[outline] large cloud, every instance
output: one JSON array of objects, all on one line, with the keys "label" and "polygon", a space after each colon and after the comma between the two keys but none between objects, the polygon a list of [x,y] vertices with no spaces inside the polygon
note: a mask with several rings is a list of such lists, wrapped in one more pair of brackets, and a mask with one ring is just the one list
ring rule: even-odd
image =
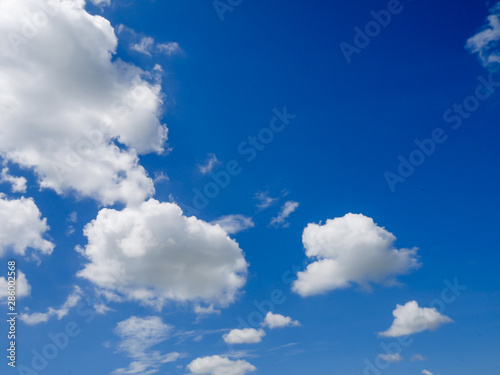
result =
[{"label": "large cloud", "polygon": [[[84,233],[88,240],[85,249],[80,249],[90,262],[78,273],[103,288],[121,292],[129,298],[160,307],[166,300],[185,301],[199,301],[224,306],[232,302],[238,289],[244,285],[248,266],[238,245],[220,226],[210,224],[193,217],[185,217],[178,205],[171,203],[161,203],[152,199],[136,207],[122,210],[104,209],[100,211],[96,219],[85,226]],[[117,280],[114,276],[122,273],[122,281]]]},{"label": "large cloud", "polygon": [[244,375],[250,372],[257,371],[256,367],[243,360],[232,361],[226,357],[222,357],[217,355],[208,357],[198,358],[193,361],[187,366],[191,373],[191,374],[204,375]]},{"label": "large cloud", "polygon": [[413,334],[427,330],[435,330],[440,326],[444,324],[453,322],[453,320],[446,316],[439,313],[436,308],[421,308],[416,301],[411,301],[403,305],[397,305],[396,309],[393,311],[394,321],[391,327],[387,331],[379,333],[381,336],[390,337],[396,337]]},{"label": "large cloud", "polygon": [[327,220],[324,225],[310,224],[304,229],[302,239],[308,257],[316,260],[304,271],[297,274],[298,278],[293,285],[293,290],[303,296],[307,296],[319,294],[335,289],[349,287],[353,282],[366,287],[372,282],[379,283],[394,283],[396,275],[405,274],[419,266],[416,256],[417,249],[396,249],[393,245],[397,238],[384,228],[378,226],[372,219],[361,214],[354,214],[350,213],[342,217]]},{"label": "large cloud", "polygon": [[153,182],[138,162],[138,154],[163,151],[167,130],[158,120],[161,104],[160,85],[147,78],[148,74],[136,67],[113,58],[117,43],[114,29],[106,19],[86,13],[84,0],[1,0],[0,5],[0,33],[6,37],[0,39],[0,50],[2,54],[0,61],[0,154],[8,160],[33,169],[38,177],[41,187],[53,189],[59,193],[70,191],[96,199],[105,205],[116,202],[139,203],[154,193]]},{"label": "large cloud", "polygon": [[[4,194],[0,193],[0,221],[3,225],[0,225],[0,257],[4,256],[7,251],[11,250],[15,253],[21,255],[25,255],[27,249],[30,248],[42,254],[51,254],[55,245],[42,237],[49,229],[45,218],[41,219],[41,213],[32,198],[24,198],[10,200],[6,198]],[[35,252],[32,256],[36,257]]]}]

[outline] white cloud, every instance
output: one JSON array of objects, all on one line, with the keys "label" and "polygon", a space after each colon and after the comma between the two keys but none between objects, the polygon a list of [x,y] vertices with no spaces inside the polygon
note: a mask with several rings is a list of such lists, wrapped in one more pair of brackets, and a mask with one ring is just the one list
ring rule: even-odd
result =
[{"label": "white cloud", "polygon": [[403,359],[400,354],[396,353],[394,354],[379,354],[378,356],[384,360],[385,360],[392,363],[396,363],[402,361]]},{"label": "white cloud", "polygon": [[157,44],[157,48],[159,52],[169,56],[180,52],[181,50],[180,45],[176,42],[171,42],[167,43],[161,43]]},{"label": "white cloud", "polygon": [[203,315],[219,314],[222,312],[219,310],[214,308],[213,304],[212,304],[207,307],[204,307],[199,305],[195,305],[194,311],[196,314]]},{"label": "white cloud", "polygon": [[498,15],[500,9],[498,5],[491,9],[492,14],[487,17],[487,25],[484,26],[482,30],[467,40],[466,47],[471,53],[477,53],[483,66],[489,68],[495,67],[500,61],[500,52],[498,48],[500,40],[500,19]]},{"label": "white cloud", "polygon": [[286,220],[298,207],[300,203],[292,201],[287,201],[282,207],[277,217],[272,218],[270,225],[277,226],[286,227],[290,224],[286,222]]},{"label": "white cloud", "polygon": [[154,39],[151,37],[143,37],[138,44],[135,44],[131,45],[131,49],[135,50],[137,52],[151,56],[152,49],[154,46]]},{"label": "white cloud", "polygon": [[260,202],[255,206],[257,206],[259,210],[264,210],[278,202],[280,198],[274,198],[270,196],[268,191],[262,192],[260,191],[255,194],[254,199],[258,200]]},{"label": "white cloud", "polygon": [[235,234],[242,231],[255,226],[252,218],[243,215],[235,214],[237,215],[232,215],[222,216],[210,222],[214,225],[219,225],[229,234]]},{"label": "white cloud", "polygon": [[[45,255],[51,254],[55,245],[42,237],[49,229],[46,218],[41,219],[41,214],[33,199],[29,198],[14,199],[10,200],[6,198],[4,194],[0,193],[0,222],[3,223],[0,227],[0,257],[4,256],[7,251],[11,250],[15,253],[24,256],[28,248]],[[37,255],[32,252],[32,254],[36,259]]]},{"label": "white cloud", "polygon": [[[15,295],[16,299],[25,297],[30,295],[31,291],[31,286],[30,286],[25,274],[20,270],[18,268],[17,273],[15,288]],[[7,278],[1,277],[0,280],[0,301],[4,300],[4,298],[6,302],[9,295],[8,290],[9,283]]]},{"label": "white cloud", "polygon": [[211,172],[217,164],[220,164],[220,162],[217,158],[215,154],[211,153],[212,154],[209,154],[207,159],[204,163],[204,164],[198,166],[200,173],[205,174],[207,174]]},{"label": "white cloud", "polygon": [[411,357],[411,361],[425,361],[425,358],[420,354],[415,354]]},{"label": "white cloud", "polygon": [[422,370],[422,373],[425,375],[432,375],[434,374],[429,371],[427,370]]},{"label": "white cloud", "polygon": [[22,177],[18,177],[12,176],[9,173],[9,169],[7,168],[3,168],[1,174],[0,178],[0,182],[6,182],[11,184],[11,191],[14,193],[26,193],[27,186],[27,182],[26,178]]},{"label": "white cloud", "polygon": [[[202,302],[222,306],[226,306],[233,301],[238,290],[245,284],[248,265],[245,260],[242,251],[234,240],[230,239],[223,229],[200,220],[193,216],[188,218],[176,204],[159,202],[152,199],[136,207],[128,207],[121,211],[110,209],[102,209],[95,220],[85,226],[84,235],[89,239],[85,249],[80,250],[90,261],[78,275],[91,281],[103,288],[121,293],[130,299],[161,308],[166,300]],[[122,274],[121,281],[112,276]]]},{"label": "white cloud", "polygon": [[416,256],[417,248],[409,249],[398,249],[394,247],[396,237],[384,228],[378,226],[372,219],[361,214],[354,214],[350,213],[342,217],[327,220],[324,225],[310,224],[304,229],[302,239],[308,257],[316,260],[306,268],[306,270],[297,274],[298,278],[293,285],[293,291],[304,297],[324,293],[331,290],[350,287],[353,282],[365,287],[369,287],[370,283],[377,283],[394,284],[396,275],[406,274],[420,266]]},{"label": "white cloud", "polygon": [[143,318],[132,316],[132,317],[117,324],[114,333],[122,339],[118,346],[118,350],[126,353],[132,360],[128,368],[121,368],[114,371],[115,374],[152,374],[158,372],[160,367],[165,363],[173,362],[180,358],[184,357],[184,355],[176,352],[166,354],[162,354],[158,351],[150,350],[150,348],[158,344],[167,340],[173,330],[172,326],[164,323],[161,318],[152,316]]},{"label": "white cloud", "polygon": [[453,322],[453,320],[446,316],[439,313],[436,308],[421,308],[416,301],[411,301],[403,305],[397,305],[396,309],[393,311],[394,321],[391,327],[387,331],[378,333],[382,336],[389,337],[396,337],[408,335],[428,330],[434,331],[442,325]]},{"label": "white cloud", "polygon": [[82,290],[77,286],[75,286],[74,290],[68,297],[61,307],[57,308],[58,309],[50,307],[49,308],[46,313],[24,313],[20,314],[19,318],[25,323],[29,325],[34,325],[47,322],[51,317],[57,317],[58,320],[60,320],[68,314],[70,309],[76,306],[81,299],[82,294]]},{"label": "white cloud", "polygon": [[264,326],[266,326],[271,329],[278,328],[288,327],[301,326],[300,322],[294,320],[290,317],[286,317],[282,315],[278,314],[273,314],[272,312],[268,312],[264,320],[263,325]]},{"label": "white cloud", "polygon": [[246,328],[242,329],[234,329],[229,332],[223,336],[224,341],[229,344],[243,344],[258,343],[262,341],[262,337],[266,335],[263,329],[257,330],[253,328]]},{"label": "white cloud", "polygon": [[[162,43],[155,43],[154,38],[146,36],[141,38],[140,42],[132,44],[130,48],[135,51],[144,54],[151,57],[153,53],[159,53],[171,56],[181,51],[180,45],[176,42]],[[135,32],[132,33],[135,35]]]},{"label": "white cloud", "polygon": [[3,54],[0,64],[0,152],[9,161],[34,170],[41,187],[55,190],[59,194],[74,192],[78,195],[95,199],[103,204],[124,203],[138,203],[155,193],[153,183],[139,162],[138,154],[163,153],[168,130],[159,121],[162,104],[161,86],[151,78],[151,74],[113,57],[117,46],[117,40],[113,28],[107,20],[100,16],[86,13],[84,0],[52,1],[42,8],[37,0],[1,0],[0,5],[0,34],[7,36],[0,39],[0,48]]},{"label": "white cloud", "polygon": [[90,1],[96,5],[107,6],[109,6],[111,4],[111,0],[92,0]]},{"label": "white cloud", "polygon": [[257,371],[256,367],[243,360],[232,361],[226,357],[218,356],[217,355],[208,357],[198,358],[193,361],[187,366],[191,374],[202,375],[244,375],[250,372]]}]

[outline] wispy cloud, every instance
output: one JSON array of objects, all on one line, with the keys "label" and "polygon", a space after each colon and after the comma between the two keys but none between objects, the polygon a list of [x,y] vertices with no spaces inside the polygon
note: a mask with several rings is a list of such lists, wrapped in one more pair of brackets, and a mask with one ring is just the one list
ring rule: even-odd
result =
[{"label": "wispy cloud", "polygon": [[216,165],[220,164],[220,162],[217,158],[215,154],[211,153],[207,157],[206,161],[198,166],[200,172],[205,175],[209,173],[213,170]]},{"label": "wispy cloud", "polygon": [[270,225],[277,227],[286,227],[290,224],[286,221],[291,214],[299,207],[299,203],[294,201],[288,201],[282,206],[281,210],[278,215],[271,220]]},{"label": "wispy cloud", "polygon": [[242,231],[255,226],[252,218],[242,215],[236,214],[230,215],[222,216],[212,221],[211,224],[217,224],[221,226],[228,234],[235,234]]}]

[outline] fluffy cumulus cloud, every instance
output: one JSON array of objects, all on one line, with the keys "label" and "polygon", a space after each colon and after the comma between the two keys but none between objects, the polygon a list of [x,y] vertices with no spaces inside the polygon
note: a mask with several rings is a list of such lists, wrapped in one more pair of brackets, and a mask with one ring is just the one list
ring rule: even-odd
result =
[{"label": "fluffy cumulus cloud", "polygon": [[75,286],[74,291],[69,295],[64,303],[58,308],[54,308],[50,307],[45,313],[23,313],[19,316],[21,320],[25,323],[29,325],[36,325],[36,324],[48,322],[50,318],[55,317],[60,320],[68,314],[71,308],[75,307],[81,299],[82,295],[82,290],[77,286]]},{"label": "fluffy cumulus cloud", "polygon": [[245,375],[250,372],[257,371],[256,367],[243,360],[238,360],[234,361],[229,359],[229,358],[216,355],[208,357],[198,358],[191,362],[187,367],[191,374],[202,375]]},{"label": "fluffy cumulus cloud", "polygon": [[436,308],[421,308],[416,301],[411,301],[403,305],[397,305],[396,309],[393,312],[394,320],[391,327],[386,331],[380,333],[381,336],[390,337],[396,337],[408,335],[428,330],[434,331],[442,325],[453,322],[453,320],[446,316],[438,312]]},{"label": "fluffy cumulus cloud", "polygon": [[113,57],[117,46],[117,39],[113,28],[107,20],[100,16],[86,13],[84,0],[1,0],[0,5],[0,33],[6,37],[0,39],[1,58],[0,63],[0,155],[7,160],[31,169],[37,174],[40,187],[52,189],[59,193],[74,192],[79,195],[93,198],[104,204],[111,204],[115,202],[140,203],[155,192],[153,182],[139,162],[138,154],[163,152],[168,130],[159,120],[162,103],[160,84],[151,74]]},{"label": "fluffy cumulus cloud", "polygon": [[243,215],[236,214],[232,215],[228,215],[220,217],[212,221],[210,224],[219,225],[229,234],[235,234],[242,231],[255,226],[252,218]]},{"label": "fluffy cumulus cloud", "polygon": [[[31,291],[31,286],[30,286],[25,274],[21,270],[17,270],[17,274],[15,288],[16,286],[15,293],[16,298],[22,298],[30,295]],[[9,296],[8,289],[9,284],[6,278],[0,277],[0,301],[7,301],[7,297]]]},{"label": "fluffy cumulus cloud", "polygon": [[[84,249],[79,249],[90,262],[78,274],[105,289],[116,291],[130,299],[159,307],[167,300],[201,302],[222,306],[226,306],[233,301],[238,290],[245,284],[248,265],[238,244],[219,226],[210,224],[196,218],[184,216],[178,205],[171,203],[161,203],[152,199],[136,207],[128,207],[121,211],[110,209],[102,209],[95,220],[85,226],[84,233],[89,242]],[[122,275],[118,279],[115,275]]]},{"label": "fluffy cumulus cloud", "polygon": [[271,220],[270,225],[278,227],[288,227],[289,223],[286,221],[291,214],[298,208],[299,204],[298,202],[291,201],[287,201],[282,207],[278,215]]},{"label": "fluffy cumulus cloud", "polygon": [[491,13],[487,19],[487,24],[476,34],[467,40],[466,47],[471,53],[477,53],[481,61],[482,65],[488,68],[498,68],[498,64],[500,63],[500,52],[499,48],[500,40],[500,3],[498,3],[491,9]]},{"label": "fluffy cumulus cloud", "polygon": [[167,340],[173,330],[173,327],[163,322],[161,318],[152,316],[143,318],[133,316],[130,318],[118,323],[114,331],[115,335],[119,336],[121,340],[118,346],[118,350],[127,354],[132,361],[127,368],[119,368],[112,373],[117,374],[150,374],[157,373],[164,363],[173,362],[185,355],[175,352],[162,355],[160,351],[151,350],[151,347]]},{"label": "fluffy cumulus cloud", "polygon": [[273,314],[272,312],[268,312],[264,319],[263,326],[270,328],[270,329],[279,328],[299,326],[301,325],[299,321],[294,320],[290,317],[286,317],[280,314]]},{"label": "fluffy cumulus cloud", "polygon": [[331,290],[350,287],[353,282],[367,288],[372,283],[378,283],[393,284],[397,275],[405,274],[419,267],[419,263],[416,257],[417,248],[407,249],[398,249],[394,247],[396,237],[384,228],[377,225],[372,219],[361,214],[354,214],[350,213],[342,217],[327,220],[324,225],[318,224],[310,224],[304,229],[302,239],[308,257],[315,260],[313,263],[309,264],[306,270],[297,274],[298,278],[293,285],[293,290],[303,296],[309,296],[324,293]]},{"label": "fluffy cumulus cloud", "polygon": [[229,332],[223,336],[224,341],[229,344],[245,344],[258,343],[262,341],[262,337],[266,335],[263,329],[258,330],[253,328],[246,328],[244,329],[234,329]]},{"label": "fluffy cumulus cloud", "polygon": [[43,238],[49,228],[45,218],[41,219],[41,213],[32,198],[25,198],[8,200],[4,194],[0,193],[0,221],[3,225],[0,225],[0,257],[4,256],[6,252],[10,250],[19,255],[25,255],[27,248],[33,249],[32,255],[36,258],[38,253],[46,255],[51,254],[54,247],[53,243]]}]

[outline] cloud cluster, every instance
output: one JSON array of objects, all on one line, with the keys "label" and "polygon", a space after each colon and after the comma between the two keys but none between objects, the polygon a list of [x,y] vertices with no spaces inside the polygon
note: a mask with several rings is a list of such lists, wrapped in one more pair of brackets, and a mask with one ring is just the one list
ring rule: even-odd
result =
[{"label": "cloud cluster", "polygon": [[416,257],[417,248],[409,249],[395,249],[394,244],[396,237],[384,228],[377,225],[372,219],[361,214],[354,214],[350,213],[342,217],[327,220],[324,225],[318,224],[310,224],[304,229],[302,239],[308,257],[315,260],[313,263],[309,264],[306,270],[297,274],[298,278],[293,285],[293,291],[304,297],[324,293],[331,290],[349,287],[353,282],[365,287],[372,283],[395,283],[394,276],[405,274],[419,267],[419,263]]},{"label": "cloud cluster", "polygon": [[[219,226],[210,224],[196,218],[184,216],[180,207],[172,203],[162,203],[152,199],[136,207],[128,207],[121,211],[110,209],[101,210],[96,219],[85,226],[84,233],[88,240],[88,244],[80,250],[89,261],[78,275],[93,282],[102,288],[117,291],[132,300],[136,300],[159,308],[168,300],[201,302],[223,306],[233,302],[237,292],[245,284],[248,265],[238,244]],[[122,280],[118,280],[113,275],[123,274]]]},{"label": "cloud cluster", "polygon": [[412,334],[428,330],[434,331],[442,325],[453,322],[453,320],[446,316],[439,313],[436,308],[421,308],[416,301],[411,301],[403,305],[397,305],[396,309],[393,312],[394,320],[390,328],[386,331],[380,333],[381,336],[388,337],[398,337]]},{"label": "cloud cluster", "polygon": [[115,335],[119,336],[121,340],[118,346],[118,350],[127,354],[132,361],[127,368],[119,368],[112,373],[117,374],[142,374],[144,375],[156,373],[164,363],[173,362],[185,355],[175,352],[163,354],[158,351],[151,350],[151,347],[167,340],[173,330],[173,327],[164,323],[160,317],[153,316],[142,318],[133,316],[128,319],[118,323],[114,331]]},{"label": "cloud cluster", "polygon": [[138,154],[163,152],[168,130],[159,120],[162,102],[160,85],[145,72],[135,66],[113,58],[117,45],[114,29],[105,18],[86,12],[84,0],[73,0],[41,2],[34,0],[3,0],[0,4],[0,34],[7,36],[0,39],[0,48],[3,54],[0,63],[0,153],[6,160],[34,170],[42,188],[50,188],[61,194],[69,191],[95,199],[104,204],[141,202],[154,193],[153,182],[139,163]]},{"label": "cloud cluster", "polygon": [[[38,253],[46,255],[51,254],[54,248],[54,244],[43,238],[45,234],[49,229],[45,218],[41,219],[41,213],[32,198],[25,198],[8,200],[4,194],[0,193],[0,221],[3,225],[0,225],[0,257],[4,256],[8,250],[12,250],[15,254],[24,255],[29,247]],[[33,254],[34,258],[38,255]]]},{"label": "cloud cluster", "polygon": [[217,355],[208,357],[198,358],[193,361],[187,366],[191,374],[202,375],[245,375],[249,372],[257,371],[256,367],[243,360],[239,360],[233,361],[226,357],[218,356]]}]

